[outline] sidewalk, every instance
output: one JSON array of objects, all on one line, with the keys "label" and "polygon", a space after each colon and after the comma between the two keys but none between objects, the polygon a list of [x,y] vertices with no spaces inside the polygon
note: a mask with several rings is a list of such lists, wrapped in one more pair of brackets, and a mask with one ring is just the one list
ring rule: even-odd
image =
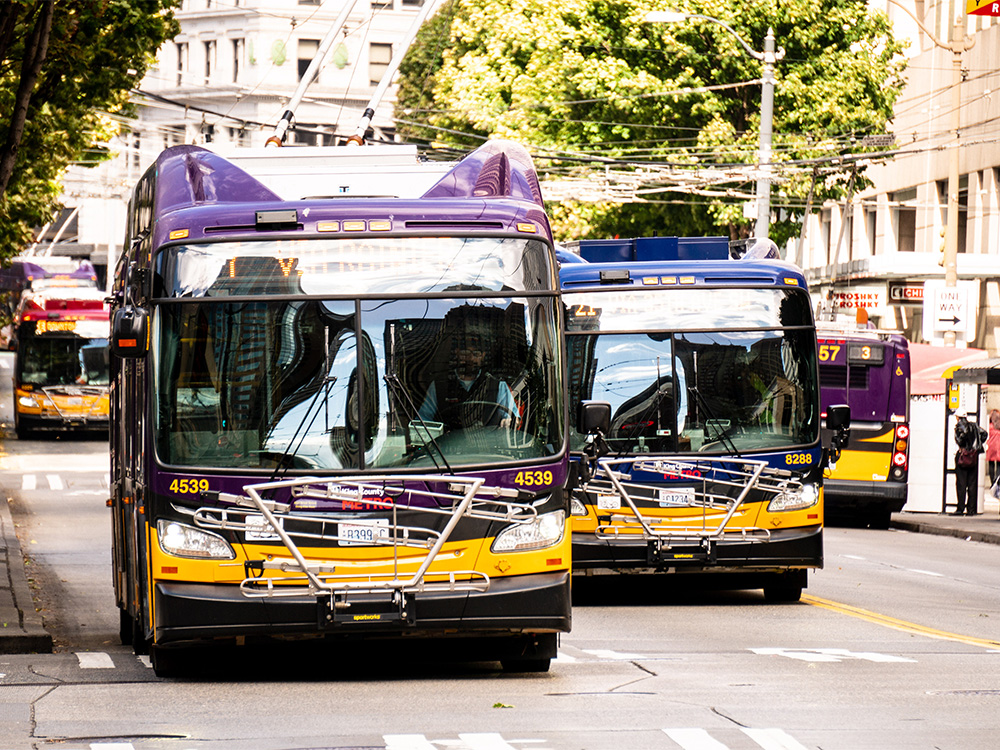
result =
[{"label": "sidewalk", "polygon": [[51,652],[53,647],[52,638],[43,628],[41,615],[36,612],[31,595],[20,544],[15,532],[14,523],[6,499],[0,496],[0,654],[7,653]]},{"label": "sidewalk", "polygon": [[989,503],[983,513],[973,516],[956,516],[948,514],[913,512],[903,512],[892,514],[891,528],[921,533],[952,536],[972,541],[1000,544],[1000,513],[994,501],[991,508]]}]

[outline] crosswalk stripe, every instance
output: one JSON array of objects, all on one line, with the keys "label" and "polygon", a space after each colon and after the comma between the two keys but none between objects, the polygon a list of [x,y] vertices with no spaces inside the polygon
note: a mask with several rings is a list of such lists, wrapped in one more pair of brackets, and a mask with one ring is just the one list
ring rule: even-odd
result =
[{"label": "crosswalk stripe", "polygon": [[114,664],[111,658],[107,653],[99,652],[76,652],[80,668],[85,669],[114,669]]},{"label": "crosswalk stripe", "polygon": [[460,733],[458,738],[472,750],[515,750],[515,748],[504,740],[500,734],[496,733],[486,733],[462,734]]},{"label": "crosswalk stripe", "polygon": [[56,474],[47,474],[46,479],[48,483],[51,490],[60,490],[64,489],[63,483],[60,476]]},{"label": "crosswalk stripe", "polygon": [[727,750],[727,747],[710,736],[706,730],[694,728],[677,728],[675,729],[663,729],[667,736],[685,750]]},{"label": "crosswalk stripe", "polygon": [[31,474],[25,474],[22,478],[22,490],[35,490],[37,486],[37,479],[35,475]]},{"label": "crosswalk stripe", "polygon": [[383,739],[386,744],[386,750],[437,750],[433,743],[429,742],[423,734],[400,734],[398,735],[383,735]]},{"label": "crosswalk stripe", "polygon": [[765,750],[806,750],[806,748],[780,729],[765,729],[741,728],[744,733]]}]

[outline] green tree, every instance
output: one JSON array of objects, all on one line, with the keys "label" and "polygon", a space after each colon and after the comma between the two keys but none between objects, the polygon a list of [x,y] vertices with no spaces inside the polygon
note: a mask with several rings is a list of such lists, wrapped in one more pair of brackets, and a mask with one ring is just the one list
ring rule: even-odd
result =
[{"label": "green tree", "polygon": [[[747,236],[753,221],[743,217],[743,204],[754,195],[754,182],[746,167],[756,162],[760,123],[761,63],[749,55],[729,31],[715,23],[694,18],[677,24],[645,24],[647,11],[664,9],[666,3],[632,0],[452,0],[424,27],[403,64],[397,113],[403,137],[467,148],[488,137],[513,139],[529,145],[544,177],[603,179],[635,200],[623,201],[610,194],[599,202],[561,201],[550,209],[562,237],[659,234]],[[772,237],[781,244],[797,232],[811,185],[815,202],[843,195],[864,135],[884,132],[903,83],[901,49],[884,14],[869,10],[864,0],[678,0],[670,8],[724,20],[757,52],[771,27],[785,55],[776,66],[773,157],[778,181],[772,187]]]},{"label": "green tree", "polygon": [[18,254],[32,238],[32,228],[45,224],[59,208],[60,180],[69,163],[97,163],[110,155],[102,145],[116,128],[110,115],[130,115],[129,92],[153,62],[156,50],[179,31],[172,14],[178,0],[9,0],[0,4],[0,260]]}]

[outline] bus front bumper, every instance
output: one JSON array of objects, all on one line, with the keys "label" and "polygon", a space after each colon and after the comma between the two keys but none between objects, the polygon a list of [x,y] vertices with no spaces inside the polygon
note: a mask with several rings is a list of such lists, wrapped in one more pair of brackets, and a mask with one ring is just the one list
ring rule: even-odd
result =
[{"label": "bus front bumper", "polygon": [[599,540],[592,534],[573,533],[572,548],[574,572],[595,572],[599,570],[619,572],[658,572],[681,573],[725,572],[735,573],[750,572],[782,572],[792,569],[823,568],[822,525],[782,530],[771,530],[769,542],[720,541],[710,545],[701,545],[686,543],[671,546],[638,540]]},{"label": "bus front bumper", "polygon": [[155,639],[156,644],[178,643],[221,638],[320,635],[371,637],[464,635],[484,637],[529,633],[550,633],[569,632],[571,623],[570,576],[568,570],[535,575],[493,578],[487,592],[414,593],[408,596],[403,612],[387,604],[388,596],[354,596],[356,616],[347,608],[343,617],[333,617],[327,599],[306,596],[287,598],[246,598],[235,585],[172,582],[157,582],[154,587]]},{"label": "bus front bumper", "polygon": [[901,482],[825,479],[823,485],[824,499],[827,515],[833,515],[839,512],[863,512],[880,509],[898,513],[907,501],[907,483]]}]

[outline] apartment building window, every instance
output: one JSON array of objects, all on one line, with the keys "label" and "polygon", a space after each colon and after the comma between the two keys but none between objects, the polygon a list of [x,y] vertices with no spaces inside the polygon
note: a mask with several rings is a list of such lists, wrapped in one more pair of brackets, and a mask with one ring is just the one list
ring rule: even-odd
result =
[{"label": "apartment building window", "polygon": [[298,0],[298,5],[314,5],[319,6],[322,2],[322,0]]},{"label": "apartment building window", "polygon": [[212,40],[204,42],[205,61],[204,74],[206,83],[209,82],[214,72],[216,57],[216,40]]},{"label": "apartment building window", "polygon": [[185,41],[184,43],[177,43],[177,74],[176,83],[178,87],[184,84],[184,75],[188,69],[188,61],[189,49],[188,45]]},{"label": "apartment building window", "polygon": [[874,208],[864,208],[865,230],[869,255],[875,256],[876,240],[877,218],[877,210]]},{"label": "apartment building window", "polygon": [[[966,253],[967,222],[968,214],[968,174],[959,177],[958,197],[957,253]],[[944,180],[937,183],[941,221],[941,225],[947,232],[948,216],[948,182]]]},{"label": "apartment building window", "polygon": [[232,42],[233,61],[232,68],[233,71],[232,80],[235,83],[239,82],[245,43],[244,39],[234,39]]},{"label": "apartment building window", "polygon": [[392,0],[372,0],[371,5],[372,10],[391,10],[393,5]]},{"label": "apartment building window", "polygon": [[832,213],[830,208],[822,209],[820,221],[820,240],[822,244],[823,253],[826,258],[826,264],[831,264],[837,261],[832,255],[831,241],[832,227]]},{"label": "apartment building window", "polygon": [[422,7],[424,3],[424,0],[402,0],[401,4],[403,8],[409,8]]},{"label": "apartment building window", "polygon": [[302,80],[312,61],[316,56],[319,50],[320,40],[299,39],[298,44],[298,51],[297,55],[298,61],[298,80]]},{"label": "apartment building window", "polygon": [[371,43],[369,50],[369,75],[371,85],[377,85],[381,80],[387,70],[392,57],[392,45],[384,43]]},{"label": "apartment building window", "polygon": [[892,220],[896,241],[896,248],[898,252],[914,252],[916,235],[916,210],[915,203],[917,195],[916,187],[891,193],[889,197],[892,205]]}]

